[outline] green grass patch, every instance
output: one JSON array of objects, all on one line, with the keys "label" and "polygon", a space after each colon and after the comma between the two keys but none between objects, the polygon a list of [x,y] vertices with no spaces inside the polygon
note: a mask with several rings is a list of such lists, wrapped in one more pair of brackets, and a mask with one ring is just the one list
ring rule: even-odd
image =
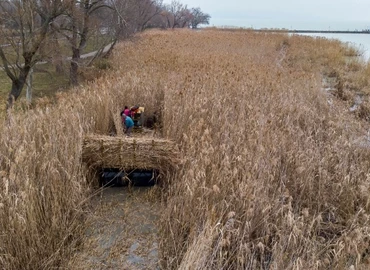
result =
[{"label": "green grass patch", "polygon": [[106,35],[98,35],[96,36],[90,37],[85,47],[82,52],[83,54],[92,52],[98,50],[103,46],[105,46],[112,42],[110,36]]},{"label": "green grass patch", "polygon": [[[69,75],[67,70],[61,73],[56,72],[55,68],[50,64],[35,66],[33,74],[33,85],[32,89],[34,98],[54,95],[57,91],[69,87]],[[9,94],[11,87],[11,81],[9,77],[5,73],[2,69],[0,72],[0,94],[3,99]],[[26,87],[22,91],[21,97],[25,97]]]},{"label": "green grass patch", "polygon": [[10,78],[6,75],[5,71],[1,70],[0,71],[0,93],[1,97],[3,97],[7,95],[11,88],[11,82]]},{"label": "green grass patch", "polygon": [[68,69],[60,73],[56,71],[54,67],[50,63],[45,65],[39,66],[35,68],[34,73],[33,89],[35,97],[50,96],[55,94],[58,90],[62,90],[69,87],[69,78]]},{"label": "green grass patch", "polygon": [[[69,87],[69,61],[65,61],[62,68],[62,72],[57,72],[55,66],[50,63],[37,65],[34,67],[32,92],[33,98],[45,97],[45,96],[49,97],[53,96],[57,92],[65,89]],[[83,54],[95,51],[101,48],[105,44],[109,44],[109,36],[105,35],[97,35],[89,38],[86,46],[80,54]],[[0,70],[0,100],[6,99],[11,89],[11,85],[12,83],[10,79],[6,74],[4,70]],[[66,58],[71,55],[70,45],[66,39],[61,39],[59,42],[59,48],[56,52],[64,58]],[[8,47],[3,47],[4,51],[10,62],[15,62],[17,56],[13,48],[10,46]],[[110,67],[108,61],[104,60],[97,60],[97,69],[104,70]],[[87,79],[83,76],[87,72],[83,72],[84,69],[81,68],[80,71],[83,75],[80,74],[80,78],[81,82]],[[25,85],[20,97],[21,98],[26,96],[26,87]],[[53,50],[52,46],[49,46],[50,53],[52,54]],[[89,69],[90,77],[95,77],[95,75],[91,75],[91,70]],[[2,62],[0,60],[0,66],[2,66]]]}]

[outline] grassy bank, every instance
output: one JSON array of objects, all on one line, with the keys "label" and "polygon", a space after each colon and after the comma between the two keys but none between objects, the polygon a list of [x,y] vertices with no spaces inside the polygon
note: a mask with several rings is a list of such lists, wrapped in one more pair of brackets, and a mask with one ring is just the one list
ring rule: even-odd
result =
[{"label": "grassy bank", "polygon": [[[357,90],[366,93],[368,85],[367,67],[360,63],[347,61],[348,51],[339,43],[322,39],[241,31],[212,31],[148,31],[134,42],[126,42],[119,45],[112,58],[113,69],[105,76],[72,92],[59,94],[57,104],[42,104],[25,113],[15,111],[3,126],[1,139],[0,234],[2,238],[0,267],[8,269],[47,269],[64,266],[69,256],[76,251],[84,222],[84,212],[88,204],[92,177],[81,160],[81,144],[83,136],[88,133],[108,134],[113,116],[126,104],[145,105],[147,114],[161,109],[164,137],[178,142],[184,163],[179,169],[170,173],[163,195],[163,215],[160,222],[161,232],[160,255],[163,269],[342,269],[352,265],[366,270],[369,260],[369,148],[364,146],[367,123],[349,111],[347,104]],[[345,102],[339,93],[329,97],[322,89],[323,77],[334,76],[343,84],[342,90],[348,97]]]},{"label": "grassy bank", "polygon": [[[49,63],[36,65],[33,70],[33,95],[36,99],[42,97],[52,97],[59,91],[64,90],[70,87],[69,80],[69,75],[70,63],[66,61],[59,63],[58,71],[55,64],[56,59],[66,59],[71,56],[71,52],[70,45],[66,39],[62,39],[56,43],[49,42],[42,51],[45,56],[41,59],[48,59]],[[102,69],[99,65],[100,60],[96,60],[89,68],[84,66],[89,59],[85,60],[81,59],[82,64],[79,71],[80,72],[79,77],[81,81],[88,81],[99,76],[99,69]],[[108,36],[104,35],[97,35],[90,38],[81,52],[82,55],[99,50],[105,44],[109,44],[110,40]],[[11,80],[6,74],[4,70],[0,69],[0,99],[6,99],[11,89]],[[17,58],[17,54],[11,46],[2,48],[10,63],[15,62]],[[25,98],[25,87],[20,98]],[[96,62],[97,66],[93,66]]]}]

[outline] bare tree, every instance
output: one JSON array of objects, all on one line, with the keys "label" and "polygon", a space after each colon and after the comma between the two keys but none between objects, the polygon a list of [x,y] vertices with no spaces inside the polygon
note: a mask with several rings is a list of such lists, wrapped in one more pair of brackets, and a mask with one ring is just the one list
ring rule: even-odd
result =
[{"label": "bare tree", "polygon": [[113,9],[109,2],[104,0],[72,0],[71,8],[65,11],[63,18],[58,23],[55,27],[68,41],[72,52],[70,68],[70,83],[73,85],[78,85],[78,75],[79,67],[81,64],[81,55],[89,40],[93,36],[101,36],[102,32],[105,32],[102,22],[97,14],[101,11],[106,12],[107,9],[113,12]]},{"label": "bare tree", "polygon": [[209,24],[209,21],[211,17],[209,14],[203,13],[199,7],[195,8],[193,8],[189,11],[191,12],[191,17],[190,24],[191,28],[196,29],[201,24]]},{"label": "bare tree", "polygon": [[137,1],[132,1],[133,3],[133,10],[135,11],[133,15],[134,19],[135,20],[133,20],[136,25],[136,29],[137,31],[141,31],[147,28],[148,24],[153,17],[161,13],[162,9],[162,1],[156,0],[135,0]]},{"label": "bare tree", "polygon": [[178,1],[174,0],[169,5],[165,6],[165,11],[163,14],[167,20],[167,24],[169,28],[181,28],[186,27],[189,25],[191,18],[191,13],[189,9],[188,10],[187,5],[184,5]]},{"label": "bare tree", "polygon": [[189,9],[187,6],[176,0],[173,0],[169,5],[163,5],[159,6],[160,13],[154,16],[147,24],[152,27],[171,28],[182,28],[186,27],[197,28],[201,24],[208,24],[211,17],[209,14],[205,13],[198,7]]},{"label": "bare tree", "polygon": [[[166,14],[168,13],[162,8],[160,11],[160,13],[152,17],[148,23],[147,22],[146,28],[159,28],[163,29],[168,28],[169,23],[168,23]],[[170,19],[173,16],[169,16]]]},{"label": "bare tree", "polygon": [[20,0],[4,1],[0,1],[0,16],[5,26],[1,28],[1,34],[9,46],[5,48],[0,46],[0,57],[2,61],[4,70],[12,82],[11,89],[8,96],[7,104],[7,108],[11,107],[14,101],[18,99],[26,83],[27,77],[33,66],[41,59],[40,54],[40,49],[45,41],[50,30],[50,26],[57,17],[65,11],[69,7],[70,1],[62,0],[56,0],[52,1],[44,0],[30,0],[24,1]]}]

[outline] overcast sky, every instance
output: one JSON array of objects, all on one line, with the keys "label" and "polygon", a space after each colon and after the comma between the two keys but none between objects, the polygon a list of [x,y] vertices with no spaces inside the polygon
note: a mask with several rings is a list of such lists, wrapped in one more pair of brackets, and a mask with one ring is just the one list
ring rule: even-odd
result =
[{"label": "overcast sky", "polygon": [[[178,0],[182,3],[188,5],[188,7],[199,7],[205,12],[211,15],[210,25],[219,26],[224,26],[222,25],[261,28],[266,27],[270,28],[315,29],[328,30],[326,29],[339,30],[360,30],[370,28],[370,0],[222,0]],[[164,3],[170,3],[172,0],[164,0]]]}]

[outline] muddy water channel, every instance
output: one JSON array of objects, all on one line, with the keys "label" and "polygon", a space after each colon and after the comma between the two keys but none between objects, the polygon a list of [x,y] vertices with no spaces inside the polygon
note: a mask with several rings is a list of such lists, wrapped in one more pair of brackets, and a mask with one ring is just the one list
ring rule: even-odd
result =
[{"label": "muddy water channel", "polygon": [[71,262],[71,269],[158,269],[158,261],[157,223],[161,209],[156,191],[156,187],[137,187],[133,188],[123,187],[110,187],[106,188],[92,199],[92,209],[88,217],[86,229],[81,250],[76,255]]}]

